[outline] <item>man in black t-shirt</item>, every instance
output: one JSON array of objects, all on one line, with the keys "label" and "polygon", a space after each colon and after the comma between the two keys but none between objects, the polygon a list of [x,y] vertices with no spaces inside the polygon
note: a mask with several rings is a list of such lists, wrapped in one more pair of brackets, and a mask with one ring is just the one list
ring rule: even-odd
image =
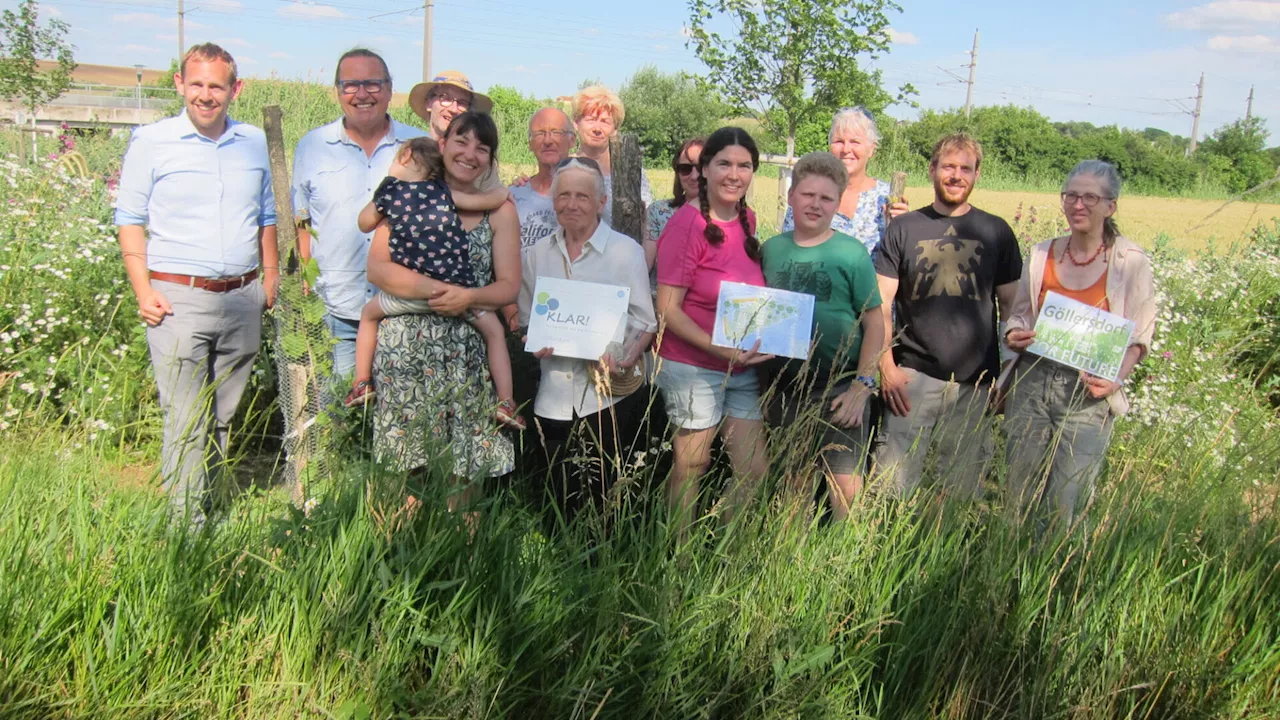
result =
[{"label": "man in black t-shirt", "polygon": [[875,457],[876,471],[891,489],[905,498],[918,486],[930,448],[936,448],[939,479],[949,488],[975,498],[993,449],[987,409],[990,389],[999,372],[997,310],[1011,307],[1022,270],[1022,259],[1015,235],[1005,220],[970,206],[968,199],[978,178],[982,154],[980,144],[964,133],[944,137],[935,147],[929,170],[936,194],[933,204],[899,217],[890,224],[874,258],[881,298],[894,300],[883,304],[887,344],[880,363],[883,396],[887,409]]}]

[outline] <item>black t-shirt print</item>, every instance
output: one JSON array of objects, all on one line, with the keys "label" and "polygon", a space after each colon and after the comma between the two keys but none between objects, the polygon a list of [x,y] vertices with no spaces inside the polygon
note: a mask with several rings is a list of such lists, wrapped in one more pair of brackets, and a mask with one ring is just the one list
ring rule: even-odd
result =
[{"label": "black t-shirt print", "polygon": [[894,362],[938,379],[969,383],[990,382],[999,374],[999,360],[995,288],[1020,279],[1023,261],[1015,234],[1005,220],[973,207],[963,215],[952,217],[940,215],[931,205],[902,216],[891,222],[873,257],[877,274],[900,280],[894,303],[898,341],[894,348]]}]

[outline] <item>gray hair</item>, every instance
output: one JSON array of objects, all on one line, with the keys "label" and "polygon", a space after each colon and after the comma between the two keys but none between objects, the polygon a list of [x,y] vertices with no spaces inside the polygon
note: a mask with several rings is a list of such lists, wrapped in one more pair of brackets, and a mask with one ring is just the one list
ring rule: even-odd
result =
[{"label": "gray hair", "polygon": [[341,56],[335,66],[334,81],[335,86],[340,83],[342,79],[340,76],[341,66],[344,61],[351,58],[367,58],[376,59],[381,64],[385,79],[389,84],[392,83],[392,77],[385,59],[377,53],[369,49],[360,47],[356,47],[346,52]]},{"label": "gray hair", "polygon": [[551,194],[553,198],[557,195],[560,178],[563,173],[572,170],[579,170],[588,172],[593,176],[597,192],[596,199],[604,199],[606,195],[604,179],[599,169],[583,162],[578,158],[571,158],[555,169],[551,185]]},{"label": "gray hair", "polygon": [[1074,179],[1081,176],[1089,176],[1098,179],[1109,199],[1115,200],[1120,197],[1122,181],[1117,169],[1113,164],[1097,159],[1082,160],[1069,172],[1064,183],[1063,190]]},{"label": "gray hair", "polygon": [[874,145],[878,145],[880,138],[876,122],[868,110],[860,106],[842,108],[834,114],[829,135],[829,143],[834,139],[838,130],[851,127],[857,130],[862,134]]},{"label": "gray hair", "polygon": [[[1069,172],[1063,186],[1064,191],[1073,179],[1084,176],[1093,177],[1099,181],[1108,199],[1114,201],[1120,197],[1122,180],[1115,165],[1098,159],[1088,159],[1080,162]],[[1103,229],[1103,238],[1106,245],[1110,246],[1121,233],[1113,216],[1105,219]]]}]

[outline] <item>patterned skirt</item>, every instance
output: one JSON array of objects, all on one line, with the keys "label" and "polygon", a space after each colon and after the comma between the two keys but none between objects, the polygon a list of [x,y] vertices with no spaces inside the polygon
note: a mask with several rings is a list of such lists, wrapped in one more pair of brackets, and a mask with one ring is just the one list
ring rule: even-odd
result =
[{"label": "patterned skirt", "polygon": [[454,474],[460,478],[494,477],[508,473],[514,468],[514,447],[492,419],[497,400],[486,362],[485,344],[478,332],[462,319],[423,314],[391,317],[381,321],[374,371],[378,399],[374,413],[374,446],[376,457],[404,471],[426,466],[447,455],[451,459]]}]

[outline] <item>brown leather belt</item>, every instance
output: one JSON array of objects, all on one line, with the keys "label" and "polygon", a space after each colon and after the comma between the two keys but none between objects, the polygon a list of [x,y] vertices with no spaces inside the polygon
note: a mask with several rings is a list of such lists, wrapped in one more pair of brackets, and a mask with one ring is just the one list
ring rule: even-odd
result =
[{"label": "brown leather belt", "polygon": [[228,278],[208,278],[154,271],[150,272],[150,279],[183,285],[216,293],[224,293],[241,288],[255,280],[259,276],[256,269],[246,274],[238,277]]}]

